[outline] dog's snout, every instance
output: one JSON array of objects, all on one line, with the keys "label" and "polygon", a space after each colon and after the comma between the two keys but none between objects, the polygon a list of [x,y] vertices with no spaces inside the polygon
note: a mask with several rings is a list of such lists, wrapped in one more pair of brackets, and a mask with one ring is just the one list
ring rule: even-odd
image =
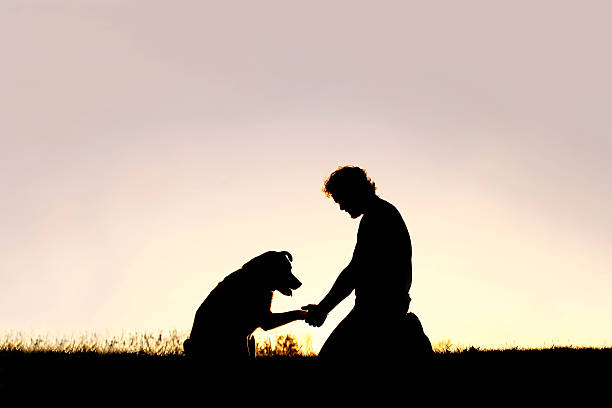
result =
[{"label": "dog's snout", "polygon": [[292,284],[291,288],[293,289],[297,289],[302,286],[302,283],[294,276],[292,276]]}]

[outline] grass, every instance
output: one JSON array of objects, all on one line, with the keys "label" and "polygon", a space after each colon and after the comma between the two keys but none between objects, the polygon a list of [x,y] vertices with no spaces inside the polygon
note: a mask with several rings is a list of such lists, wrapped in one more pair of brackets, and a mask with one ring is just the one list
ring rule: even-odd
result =
[{"label": "grass", "polygon": [[81,353],[116,354],[140,354],[164,356],[169,355],[178,355],[182,353],[182,344],[186,337],[175,330],[163,332],[131,332],[108,336],[90,332],[75,333],[58,337],[47,334],[33,334],[27,335],[21,332],[11,332],[4,335],[0,342],[0,352],[22,352],[26,353],[49,352],[70,354]]},{"label": "grass", "polygon": [[[155,356],[160,357],[182,356],[182,345],[188,334],[174,330],[151,332],[124,332],[119,335],[103,335],[92,332],[83,332],[60,336],[54,336],[47,334],[28,334],[18,331],[6,333],[0,337],[0,354],[5,355],[16,353],[34,354],[39,353],[66,355],[76,354],[123,355]],[[565,345],[535,348],[525,348],[516,346],[500,349],[483,348],[476,346],[454,345],[449,339],[433,344],[434,354],[439,357],[450,356],[458,357],[462,355],[518,354],[582,353],[597,353],[604,357],[612,353],[612,347],[588,347]],[[313,358],[317,356],[308,339],[305,344],[300,344],[296,338],[290,334],[279,335],[274,341],[267,338],[257,344],[257,357],[262,359],[276,357],[288,357]]]},{"label": "grass", "polygon": [[[25,353],[48,353],[71,354],[96,353],[102,355],[117,355],[181,356],[183,352],[182,344],[189,335],[175,330],[168,331],[148,332],[125,332],[120,335],[102,335],[90,332],[75,333],[58,337],[47,334],[33,334],[27,335],[22,332],[9,332],[0,338],[0,353],[14,352]],[[316,356],[310,343],[300,344],[291,334],[279,335],[273,343],[269,338],[257,344],[257,356],[262,358],[271,357],[312,357]]]},{"label": "grass", "polygon": [[[577,384],[602,384],[601,389],[606,389],[611,382],[612,348],[557,346],[545,348],[528,348],[484,349],[474,346],[453,346],[449,340],[434,344],[434,358],[425,366],[402,367],[392,373],[371,370],[359,366],[360,357],[356,355],[354,367],[336,367],[330,370],[319,362],[309,344],[300,344],[292,335],[282,335],[274,341],[266,340],[258,344],[257,357],[248,367],[242,367],[237,377],[235,372],[224,377],[222,373],[215,372],[216,381],[223,379],[253,379],[264,387],[267,381],[286,382],[290,390],[293,383],[313,383],[313,379],[327,376],[329,382],[349,381],[352,385],[356,379],[368,378],[372,379],[391,378],[409,384],[408,378],[417,378],[442,389],[461,384],[461,389],[482,389],[482,384],[489,384],[486,389],[493,387],[514,388],[537,384],[539,391],[562,387],[567,384],[576,389]],[[26,391],[43,387],[73,393],[80,390],[113,392],[119,389],[186,391],[186,384],[203,377],[210,369],[192,365],[182,354],[182,342],[187,336],[176,331],[165,332],[125,333],[115,336],[104,336],[92,333],[78,333],[61,337],[13,332],[0,337],[0,392],[15,390]],[[367,353],[380,353],[382,359],[393,360],[393,350],[373,349]],[[208,379],[204,386],[199,382],[197,388],[203,386],[215,391]]]}]

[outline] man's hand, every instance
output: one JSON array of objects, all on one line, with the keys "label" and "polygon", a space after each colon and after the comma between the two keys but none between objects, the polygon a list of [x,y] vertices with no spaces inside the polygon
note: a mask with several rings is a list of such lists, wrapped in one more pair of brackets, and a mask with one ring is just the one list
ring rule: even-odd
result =
[{"label": "man's hand", "polygon": [[302,306],[302,310],[306,310],[308,313],[305,319],[306,323],[314,327],[319,327],[323,324],[327,317],[327,313],[324,313],[322,309],[317,305],[311,304],[303,307]]}]

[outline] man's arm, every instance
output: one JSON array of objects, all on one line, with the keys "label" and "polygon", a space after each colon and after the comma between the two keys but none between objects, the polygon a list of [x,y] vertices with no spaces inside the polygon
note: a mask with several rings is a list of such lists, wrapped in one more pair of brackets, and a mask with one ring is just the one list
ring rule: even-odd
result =
[{"label": "man's arm", "polygon": [[352,261],[339,275],[329,292],[318,305],[322,313],[327,314],[337,306],[341,302],[352,293],[355,288],[355,268]]},{"label": "man's arm", "polygon": [[352,261],[339,275],[329,292],[318,305],[308,305],[301,308],[308,311],[308,315],[305,320],[309,324],[316,327],[320,327],[324,322],[328,313],[332,310],[354,290],[356,280],[355,275],[357,271]]}]

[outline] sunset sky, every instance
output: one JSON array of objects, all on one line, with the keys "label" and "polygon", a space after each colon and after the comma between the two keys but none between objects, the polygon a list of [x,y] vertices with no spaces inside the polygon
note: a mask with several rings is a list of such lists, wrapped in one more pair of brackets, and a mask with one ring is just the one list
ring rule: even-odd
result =
[{"label": "sunset sky", "polygon": [[[612,3],[603,1],[290,1],[10,0],[0,3],[0,330],[97,331],[190,329],[196,308],[223,277],[266,250],[288,250],[294,255],[294,272],[304,284],[290,299],[276,294],[272,310],[285,311],[320,301],[352,255],[358,224],[321,192],[323,181],[338,165],[351,164],[365,168],[376,183],[379,195],[399,208],[413,239],[413,308],[431,340],[486,347],[612,344],[612,316],[612,55]],[[352,296],[339,306],[320,329],[296,322],[273,332],[310,336],[316,350],[353,305]]]}]

